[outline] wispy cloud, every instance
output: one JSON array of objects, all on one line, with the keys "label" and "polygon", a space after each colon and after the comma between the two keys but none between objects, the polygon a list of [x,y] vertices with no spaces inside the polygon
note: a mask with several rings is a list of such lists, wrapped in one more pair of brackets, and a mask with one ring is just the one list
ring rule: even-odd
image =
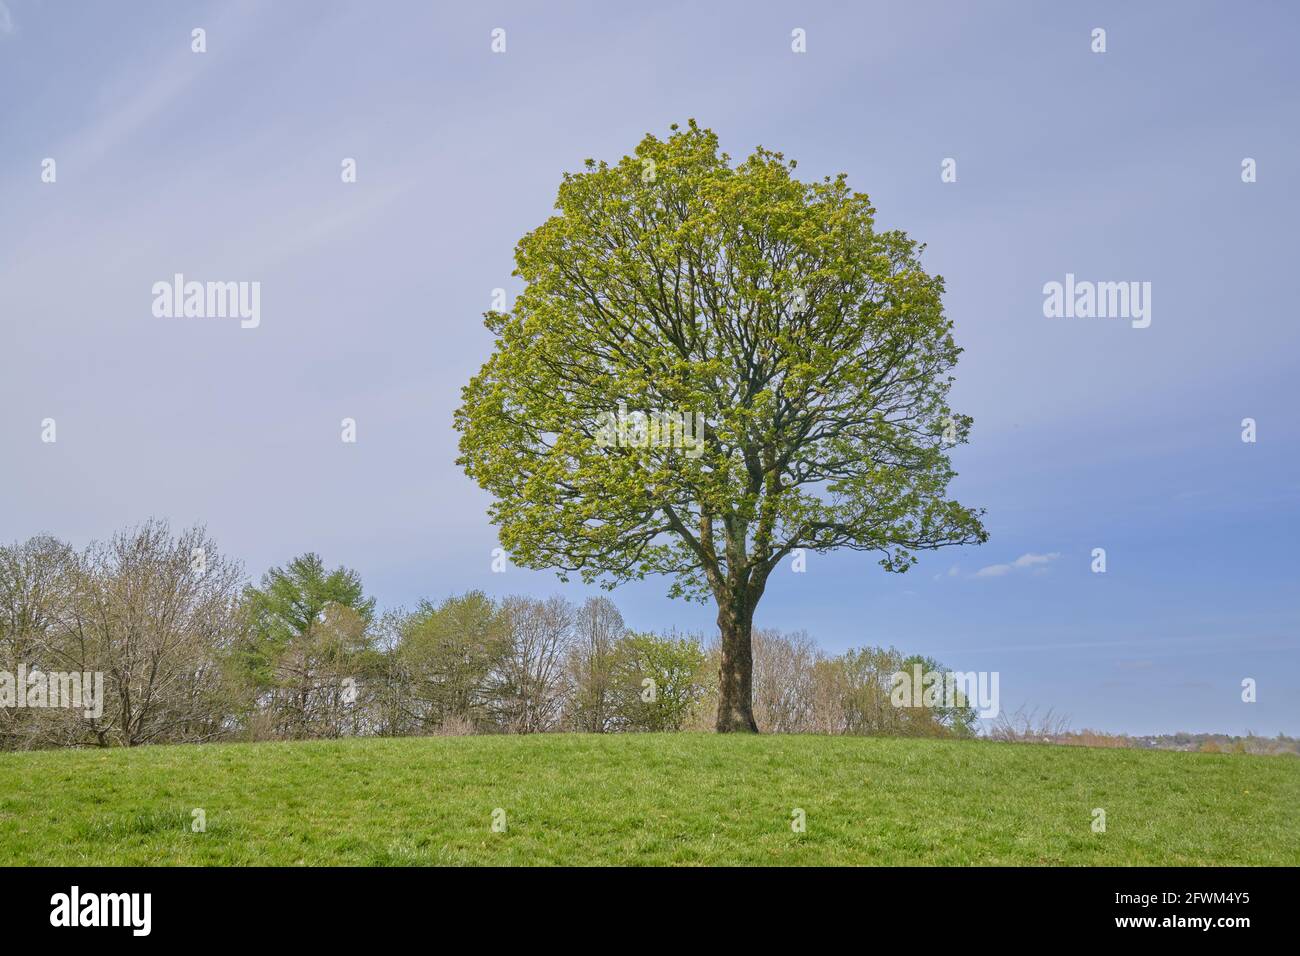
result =
[{"label": "wispy cloud", "polygon": [[995,564],[983,567],[974,573],[973,577],[998,577],[1006,575],[1014,571],[1033,568],[1039,569],[1057,559],[1060,555],[1056,552],[1045,554],[1034,553],[1030,552],[1022,555],[1009,563]]},{"label": "wispy cloud", "polygon": [[12,34],[14,30],[12,16],[4,0],[0,0],[0,34]]}]

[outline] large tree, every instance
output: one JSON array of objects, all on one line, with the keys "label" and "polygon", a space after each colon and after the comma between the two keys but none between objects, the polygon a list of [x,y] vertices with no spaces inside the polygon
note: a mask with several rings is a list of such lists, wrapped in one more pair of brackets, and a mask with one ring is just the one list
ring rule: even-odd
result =
[{"label": "large tree", "polygon": [[[958,350],[941,305],[942,279],[921,269],[918,245],[900,231],[877,231],[868,196],[849,189],[844,175],[808,183],[794,177],[795,163],[763,147],[734,167],[714,134],[692,122],[663,140],[647,134],[633,154],[612,165],[587,159],[585,172],[564,175],[553,216],[517,244],[515,273],[527,283],[510,311],[486,313],[486,325],[497,338],[494,353],[466,387],[454,420],[461,433],[459,464],[495,498],[489,513],[516,564],[551,568],[610,586],[654,573],[671,577],[671,595],[716,601],[721,638],[718,731],[753,731],[751,630],[754,612],[774,568],[797,548],[821,552],[841,547],[876,552],[887,571],[906,571],[920,550],[985,540],[979,513],[946,497],[952,470],[945,447],[966,440],[971,420],[950,410],[946,399]],[[703,421],[698,443],[691,428],[654,433],[640,415],[697,414]]]}]

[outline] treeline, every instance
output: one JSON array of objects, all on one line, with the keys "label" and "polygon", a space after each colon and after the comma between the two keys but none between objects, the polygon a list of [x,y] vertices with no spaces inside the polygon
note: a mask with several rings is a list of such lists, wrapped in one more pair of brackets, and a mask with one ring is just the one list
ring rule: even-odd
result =
[{"label": "treeline", "polygon": [[1089,729],[1071,730],[1068,719],[1049,710],[1041,715],[1036,711],[1022,707],[1014,712],[1000,714],[988,729],[988,737],[996,741],[1026,743],[1047,743],[1064,746],[1079,746],[1095,748],[1116,748],[1272,756],[1281,755],[1300,756],[1300,740],[1280,733],[1272,738],[1258,735],[1248,730],[1245,735],[1179,732],[1172,734],[1127,735]]},{"label": "treeline", "polygon": [[[222,555],[200,527],[173,536],[166,522],[154,520],[78,551],[60,540],[43,536],[0,549],[0,677],[26,673],[103,673],[102,712],[93,717],[66,707],[0,706],[0,749],[249,740],[485,733],[668,731],[712,729],[718,650],[702,636],[632,632],[610,599],[595,597],[578,606],[562,598],[490,597],[478,591],[380,614],[355,571],[327,569],[315,554],[302,555],[250,585],[239,564]],[[976,717],[970,708],[893,707],[890,676],[919,662],[928,670],[942,669],[929,658],[905,658],[893,649],[863,648],[832,657],[822,652],[807,635],[758,630],[754,635],[756,717],[763,732],[844,734],[971,735]]]}]

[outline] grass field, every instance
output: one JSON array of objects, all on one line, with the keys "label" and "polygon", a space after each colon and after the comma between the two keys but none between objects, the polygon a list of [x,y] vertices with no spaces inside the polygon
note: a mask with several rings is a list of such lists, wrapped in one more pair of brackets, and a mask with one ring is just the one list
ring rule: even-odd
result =
[{"label": "grass field", "polygon": [[[935,740],[677,734],[596,736],[570,735],[351,740],[0,754],[0,863],[59,865],[140,864],[866,864],[870,865],[949,864],[1300,864],[1300,762],[1295,759]],[[1092,832],[1093,808],[1105,808],[1106,832]],[[793,809],[806,813],[806,831],[792,832]],[[206,814],[206,832],[190,828],[196,807]],[[505,810],[505,832],[492,832],[492,814]]]}]

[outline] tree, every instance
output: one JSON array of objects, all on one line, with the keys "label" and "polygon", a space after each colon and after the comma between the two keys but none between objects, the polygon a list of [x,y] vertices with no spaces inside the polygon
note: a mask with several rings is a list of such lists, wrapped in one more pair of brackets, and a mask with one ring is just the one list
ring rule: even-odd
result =
[{"label": "tree", "polygon": [[895,674],[905,674],[910,682],[914,664],[919,666],[922,673],[944,674],[947,670],[935,659],[918,655],[904,657],[896,648],[864,647],[849,650],[835,657],[819,657],[812,666],[811,683],[812,710],[811,729],[820,733],[899,736],[972,736],[977,728],[977,714],[961,690],[957,690],[951,707],[942,699],[927,705],[921,697],[900,703],[894,699]]},{"label": "tree", "polygon": [[[974,736],[978,730],[978,714],[967,698],[964,688],[954,687],[952,702],[947,701],[946,691],[935,704],[927,706],[920,700],[913,700],[912,706],[900,709],[910,717],[912,727],[921,726],[925,735],[951,735],[963,737]],[[922,673],[941,674],[951,673],[933,657],[914,654],[903,660],[900,671],[911,675],[914,666],[919,666]]]},{"label": "tree", "polygon": [[591,733],[604,733],[612,730],[616,716],[615,707],[614,669],[616,644],[626,630],[622,616],[612,601],[604,597],[593,597],[586,600],[576,616],[574,639],[567,658],[568,688],[566,722],[573,730]]},{"label": "tree", "polygon": [[83,722],[89,737],[100,746],[211,740],[228,731],[229,695],[222,667],[223,658],[242,636],[242,624],[238,607],[244,575],[240,564],[223,557],[201,527],[190,528],[174,538],[166,521],[153,519],[91,546],[81,562],[75,592],[49,666],[65,671],[104,673],[105,697],[104,713]]},{"label": "tree", "polygon": [[[15,676],[22,665],[47,672],[59,669],[71,606],[77,595],[81,572],[79,556],[65,543],[49,536],[36,536],[23,543],[0,548],[0,672]],[[30,709],[0,706],[0,750],[79,743],[85,728],[77,716]]]},{"label": "tree", "polygon": [[681,730],[704,693],[704,687],[699,680],[699,670],[705,659],[705,652],[695,640],[649,634],[628,633],[616,645],[613,681],[616,689],[616,708],[624,729],[633,731],[664,732]]},{"label": "tree", "polygon": [[241,669],[272,725],[266,730],[278,737],[336,736],[342,732],[342,708],[356,705],[361,682],[374,663],[374,636],[371,631],[375,608],[375,599],[365,597],[361,580],[355,572],[342,567],[327,572],[319,555],[308,553],[292,560],[285,568],[272,568],[263,578],[260,587],[248,587],[244,595],[250,633],[239,654]]},{"label": "tree", "polygon": [[570,603],[559,597],[542,600],[512,596],[503,601],[502,607],[508,621],[509,644],[497,674],[493,689],[494,703],[501,728],[519,734],[555,730],[564,702],[564,662],[572,642],[575,610]]},{"label": "tree", "polygon": [[[844,174],[809,184],[794,178],[795,163],[762,147],[733,168],[715,135],[692,122],[663,140],[647,134],[634,153],[612,165],[588,159],[584,172],[564,175],[553,216],[518,242],[515,273],[527,283],[510,312],[487,312],[484,322],[497,339],[492,355],[462,391],[459,465],[495,498],[488,511],[515,563],[613,585],[651,574],[670,576],[670,595],[715,601],[721,645],[717,731],[753,731],[751,631],[754,613],[774,568],[797,548],[820,552],[841,548],[877,552],[886,571],[906,571],[920,550],[985,540],[980,513],[945,497],[954,473],[944,446],[966,441],[971,419],[948,408],[949,372],[960,355],[941,305],[942,281],[921,269],[918,245],[900,231],[877,231],[868,196],[849,190]],[[662,415],[691,416],[666,432]]]},{"label": "tree", "polygon": [[394,652],[403,691],[403,710],[416,729],[426,732],[438,730],[451,721],[477,727],[486,717],[493,673],[498,673],[510,648],[510,622],[504,611],[481,591],[474,591],[447,599],[436,607],[425,600],[414,613],[403,618],[398,625],[399,640]]},{"label": "tree", "polygon": [[754,665],[753,693],[756,722],[770,732],[783,733],[803,733],[814,729],[814,668],[823,656],[810,636],[802,631],[787,635],[775,630],[755,628],[751,636]]}]

